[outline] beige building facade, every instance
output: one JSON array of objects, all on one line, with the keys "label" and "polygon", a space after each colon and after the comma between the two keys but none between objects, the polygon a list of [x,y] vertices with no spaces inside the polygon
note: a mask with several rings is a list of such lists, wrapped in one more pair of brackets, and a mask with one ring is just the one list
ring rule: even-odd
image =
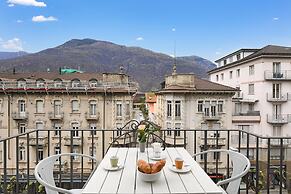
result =
[{"label": "beige building facade", "polygon": [[[127,122],[132,119],[133,95],[137,92],[138,86],[136,82],[132,82],[126,74],[103,73],[105,74],[88,73],[60,74],[51,72],[49,73],[30,73],[0,74],[0,137],[5,138],[20,134],[25,134],[19,137],[18,155],[20,171],[27,167],[28,156],[30,163],[30,169],[33,170],[35,162],[53,154],[73,152],[86,154],[95,156],[99,161],[102,157],[103,150],[106,150],[113,137],[120,135],[121,132],[114,130],[123,126]],[[15,138],[9,142],[9,146],[8,158],[12,161],[16,161],[16,142]],[[74,167],[76,171],[81,167],[80,158],[74,158]],[[83,163],[85,172],[91,168],[91,160]],[[99,129],[112,130],[104,133]],[[1,158],[3,155],[3,147],[0,148]],[[14,166],[8,166],[8,169],[14,170]],[[34,130],[42,130],[44,131],[30,132]]]},{"label": "beige building facade", "polygon": [[[179,74],[173,73],[172,75],[166,76],[163,88],[158,92],[156,93],[157,97],[156,111],[155,115],[156,121],[162,128],[168,130],[165,134],[166,143],[169,145],[183,145],[186,143],[187,150],[191,153],[199,152],[207,149],[216,148],[216,138],[218,135],[218,148],[226,148],[227,143],[226,140],[225,133],[218,134],[211,129],[231,129],[231,115],[232,97],[236,91],[235,89],[198,78],[193,74]],[[215,155],[209,156],[208,173],[215,169],[213,161],[217,160]],[[218,156],[219,164],[219,168],[225,169],[224,156]],[[205,135],[204,131],[207,131],[207,146],[205,149]],[[193,131],[182,131],[191,129],[197,130],[195,135]],[[203,158],[197,160],[203,163]]]}]

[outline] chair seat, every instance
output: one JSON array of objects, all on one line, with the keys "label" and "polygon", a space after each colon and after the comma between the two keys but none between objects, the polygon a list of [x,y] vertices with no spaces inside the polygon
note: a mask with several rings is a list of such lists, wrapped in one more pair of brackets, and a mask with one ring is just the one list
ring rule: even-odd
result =
[{"label": "chair seat", "polygon": [[83,190],[84,189],[73,189],[68,191],[72,192],[72,194],[81,194]]}]

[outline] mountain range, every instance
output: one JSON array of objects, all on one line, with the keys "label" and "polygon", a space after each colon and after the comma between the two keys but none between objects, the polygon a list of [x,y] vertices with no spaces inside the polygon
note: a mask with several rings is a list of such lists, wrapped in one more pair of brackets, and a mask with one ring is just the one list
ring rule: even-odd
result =
[{"label": "mountain range", "polygon": [[23,56],[29,54],[23,51],[18,51],[20,52],[0,52],[0,60],[5,59],[9,59]]},{"label": "mountain range", "polygon": [[16,73],[19,72],[46,71],[50,68],[50,71],[58,71],[60,67],[74,68],[89,72],[119,72],[122,65],[125,72],[140,84],[140,91],[147,91],[159,89],[160,84],[164,79],[165,75],[171,74],[174,62],[176,61],[178,73],[195,73],[198,77],[207,78],[207,71],[215,68],[215,64],[203,58],[197,56],[177,57],[176,60],[171,56],[138,47],[129,47],[112,43],[113,42],[102,41],[90,39],[73,39],[65,43],[56,47],[43,50],[39,52],[22,56],[18,56],[14,58],[0,60],[0,72],[12,72],[13,69],[16,69]]}]

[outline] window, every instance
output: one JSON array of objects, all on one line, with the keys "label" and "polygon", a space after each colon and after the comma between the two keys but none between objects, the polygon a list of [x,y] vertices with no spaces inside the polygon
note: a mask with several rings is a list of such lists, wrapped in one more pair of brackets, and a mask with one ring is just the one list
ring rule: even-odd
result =
[{"label": "window", "polygon": [[93,147],[89,147],[89,155],[95,158],[96,158],[96,148],[94,145]]},{"label": "window", "polygon": [[216,75],[216,80],[218,83],[219,79],[219,75]]},{"label": "window", "polygon": [[205,116],[209,116],[210,110],[210,101],[205,101],[204,108],[204,112]]},{"label": "window", "polygon": [[197,108],[198,112],[203,112],[203,101],[198,101],[198,105]]},{"label": "window", "polygon": [[248,91],[249,95],[254,95],[254,84],[249,84],[249,86]]},{"label": "window", "polygon": [[130,116],[130,102],[128,101],[127,100],[125,110],[125,114],[126,116]]},{"label": "window", "polygon": [[36,129],[39,130],[43,130],[44,129],[44,125],[43,122],[36,122]]},{"label": "window", "polygon": [[97,133],[96,128],[97,130],[96,124],[95,123],[91,123],[90,125],[91,135],[96,135]]},{"label": "window", "polygon": [[75,137],[79,137],[79,130],[78,132],[79,128],[79,123],[75,122],[73,123],[72,124],[72,134],[73,132],[72,136]]},{"label": "window", "polygon": [[61,115],[61,100],[54,100],[54,115],[57,116]]},{"label": "window", "polygon": [[239,54],[236,55],[237,60],[240,60],[241,59],[241,55]]},{"label": "window", "polygon": [[96,88],[98,84],[96,80],[92,80],[92,82],[91,80],[89,84],[91,88]]},{"label": "window", "polygon": [[56,155],[61,154],[61,150],[60,147],[57,146],[54,148],[55,152]]},{"label": "window", "polygon": [[235,114],[238,115],[241,113],[241,103],[235,103]]},{"label": "window", "polygon": [[167,117],[171,117],[172,115],[172,102],[171,101],[167,101]]},{"label": "window", "polygon": [[175,128],[174,135],[176,136],[180,136],[181,124],[182,123],[175,123]]},{"label": "window", "polygon": [[36,83],[37,88],[44,88],[45,87],[45,83],[44,80],[37,80]]},{"label": "window", "polygon": [[44,101],[42,100],[36,100],[36,113],[44,113]]},{"label": "window", "polygon": [[121,102],[117,102],[116,107],[117,111],[116,112],[116,116],[121,117],[122,115],[122,103]]},{"label": "window", "polygon": [[273,136],[277,137],[281,137],[282,135],[282,133],[281,126],[273,126]]},{"label": "window", "polygon": [[275,83],[277,84],[273,84],[273,89],[272,87],[273,94],[272,92],[272,97],[278,99],[280,98],[280,94],[281,84]]},{"label": "window", "polygon": [[19,123],[19,134],[25,133],[26,131],[26,124],[24,123]]},{"label": "window", "polygon": [[250,65],[252,66],[249,66],[249,75],[254,75],[254,65]]},{"label": "window", "polygon": [[[280,160],[282,158],[283,161],[285,157],[284,154],[284,150],[281,158],[281,150],[277,148],[273,148],[271,149],[270,150],[270,159],[273,160]],[[275,138],[274,140],[276,140]]]},{"label": "window", "polygon": [[54,80],[54,87],[57,88],[61,88],[62,86],[62,80],[58,79]]},{"label": "window", "polygon": [[218,112],[221,112],[219,113],[223,112],[223,101],[218,101],[218,106],[217,104]]},{"label": "window", "polygon": [[116,128],[117,128],[116,132],[116,136],[121,136],[122,134],[122,129],[121,131],[122,127],[122,123],[116,123]]},{"label": "window", "polygon": [[171,127],[171,123],[169,122],[166,123],[167,129],[167,135],[170,136],[172,135]]},{"label": "window", "polygon": [[212,101],[211,104],[210,110],[211,112],[211,116],[216,116],[216,101]]},{"label": "window", "polygon": [[[79,147],[77,146],[73,146],[73,153],[79,153]],[[78,160],[79,156],[73,156],[73,160]]]},{"label": "window", "polygon": [[227,60],[225,59],[223,62],[224,66],[225,65],[227,64]]},{"label": "window", "polygon": [[25,151],[25,147],[24,146],[20,146],[19,149],[19,159],[20,161],[24,161],[26,156]]},{"label": "window", "polygon": [[77,100],[72,100],[71,104],[72,102],[72,112],[79,112],[79,101]]},{"label": "window", "polygon": [[80,80],[76,79],[74,80],[73,80],[71,84],[72,88],[76,88],[80,86],[81,85]]},{"label": "window", "polygon": [[239,77],[240,77],[240,69],[237,69],[236,72],[236,76]]},{"label": "window", "polygon": [[248,106],[248,111],[254,111],[254,103],[249,103]]},{"label": "window", "polygon": [[18,101],[19,113],[21,114],[25,114],[26,108],[26,104],[24,100],[20,100]]},{"label": "window", "polygon": [[17,82],[18,88],[25,88],[26,86],[26,81],[24,80],[18,80]]},{"label": "window", "polygon": [[61,131],[61,124],[59,124],[55,123],[54,126],[55,131],[54,134],[55,136],[59,136],[61,132],[60,129]]},{"label": "window", "polygon": [[175,117],[181,117],[181,101],[175,101]]},{"label": "window", "polygon": [[44,152],[43,148],[38,148],[38,160],[43,160],[44,158]]},{"label": "window", "polygon": [[221,81],[225,80],[224,79],[224,73],[221,73]]},{"label": "window", "polygon": [[220,160],[220,154],[222,153],[218,152],[213,152],[213,159],[215,160],[217,160],[215,159]]},{"label": "window", "polygon": [[232,79],[233,75],[233,71],[230,71],[229,74],[229,78]]},{"label": "window", "polygon": [[90,116],[94,116],[98,113],[96,112],[97,110],[97,104],[95,100],[91,101],[90,100],[89,110]]},{"label": "window", "polygon": [[[273,71],[274,75],[279,75],[281,72],[281,63],[279,62],[274,62],[273,65]],[[280,77],[276,77],[274,78],[278,78]]]}]

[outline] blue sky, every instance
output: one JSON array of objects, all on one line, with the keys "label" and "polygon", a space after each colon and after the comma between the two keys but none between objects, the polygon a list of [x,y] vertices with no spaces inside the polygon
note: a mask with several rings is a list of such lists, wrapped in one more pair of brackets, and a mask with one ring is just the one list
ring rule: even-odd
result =
[{"label": "blue sky", "polygon": [[163,0],[37,0],[0,0],[0,51],[8,51],[20,49],[30,52],[36,52],[49,47],[54,47],[73,38],[90,38],[109,41],[119,44],[131,46],[137,46],[172,55],[175,41],[177,46],[177,56],[190,55],[197,55],[212,60],[216,59],[239,48],[259,48],[269,44],[291,46],[291,1],[287,0]]}]

